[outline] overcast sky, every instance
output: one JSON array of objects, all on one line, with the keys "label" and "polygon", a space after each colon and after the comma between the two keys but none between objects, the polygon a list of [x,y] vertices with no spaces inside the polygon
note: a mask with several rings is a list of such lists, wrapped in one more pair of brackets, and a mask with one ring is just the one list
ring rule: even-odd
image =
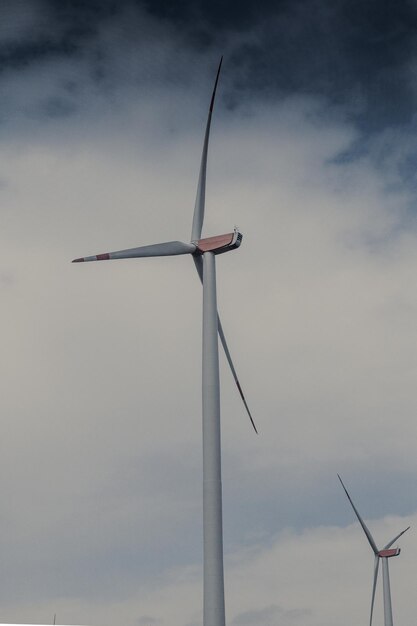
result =
[{"label": "overcast sky", "polygon": [[[7,0],[0,1],[0,174],[1,412],[3,427],[0,442],[0,622],[56,622],[97,626],[196,626],[202,623],[201,289],[190,257],[70,265],[75,257],[174,239],[189,240],[204,128],[219,56],[225,55],[210,138],[205,235],[225,233],[237,224],[245,237],[239,251],[218,258],[218,302],[230,348],[260,434],[254,435],[222,355],[222,421],[226,605],[229,626],[351,626],[369,619],[373,556],[336,477],[339,471],[378,543],[383,545],[410,523],[413,527],[401,540],[402,556],[390,562],[394,616],[398,624],[412,624],[416,614],[417,538],[417,238],[416,199],[417,7],[414,0],[397,2],[346,0],[260,0],[256,2]],[[382,620],[382,584],[376,599],[375,623]]]}]

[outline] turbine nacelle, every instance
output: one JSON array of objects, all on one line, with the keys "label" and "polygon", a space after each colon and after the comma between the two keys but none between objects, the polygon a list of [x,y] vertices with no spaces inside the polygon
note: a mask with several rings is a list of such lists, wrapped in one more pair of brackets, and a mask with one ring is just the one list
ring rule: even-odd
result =
[{"label": "turbine nacelle", "polygon": [[241,244],[243,236],[236,228],[234,231],[235,232],[202,239],[200,239],[191,243],[197,246],[195,254],[203,254],[206,252],[211,252],[217,255],[238,248]]},{"label": "turbine nacelle", "polygon": [[397,549],[384,549],[378,552],[378,556],[382,558],[388,558],[397,556],[400,554],[401,550],[400,548],[395,548]]}]

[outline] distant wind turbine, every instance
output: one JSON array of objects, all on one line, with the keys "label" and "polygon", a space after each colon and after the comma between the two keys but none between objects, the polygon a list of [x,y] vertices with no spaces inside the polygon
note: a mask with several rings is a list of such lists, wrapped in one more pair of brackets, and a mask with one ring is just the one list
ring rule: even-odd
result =
[{"label": "distant wind turbine", "polygon": [[382,550],[379,550],[370,532],[355,506],[339,474],[338,476],[339,479],[353,509],[373,551],[375,556],[374,565],[374,571],[372,593],[370,616],[370,626],[372,625],[374,603],[379,567],[379,560],[382,559],[383,585],[384,619],[384,626],[393,626],[391,595],[388,562],[388,558],[394,557],[400,555],[400,548],[391,549],[391,546],[411,527],[408,527],[393,538],[390,542],[386,544]]},{"label": "distant wind turbine", "polygon": [[211,121],[218,80],[222,62],[221,58],[217,72],[209,108],[204,140],[192,227],[191,243],[173,241],[75,259],[73,262],[93,261],[191,254],[203,287],[203,348],[202,399],[203,421],[203,516],[204,538],[204,626],[225,626],[223,558],[221,463],[220,403],[218,345],[219,335],[229,365],[240,395],[255,431],[257,431],[237,376],[230,354],[217,311],[215,256],[239,248],[243,237],[236,227],[232,233],[201,239],[204,216],[207,158]]}]

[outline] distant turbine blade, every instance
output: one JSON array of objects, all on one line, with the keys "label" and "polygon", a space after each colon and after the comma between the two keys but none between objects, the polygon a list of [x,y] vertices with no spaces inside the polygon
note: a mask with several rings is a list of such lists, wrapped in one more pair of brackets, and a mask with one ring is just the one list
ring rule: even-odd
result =
[{"label": "distant turbine blade", "polygon": [[[218,331],[219,335],[225,354],[227,360],[234,379],[239,393],[244,405],[254,430],[258,435],[258,432],[247,403],[240,384],[234,366],[227,344],[226,340],[219,316],[218,317]],[[200,279],[203,283],[203,264],[201,256],[194,256],[193,259]]]},{"label": "distant turbine blade", "polygon": [[172,242],[167,242],[123,250],[74,259],[73,263],[93,261],[134,258],[151,257],[180,255],[189,254],[193,254],[196,249],[195,245],[178,241],[170,241]]},{"label": "distant turbine blade", "polygon": [[374,575],[373,580],[372,597],[371,601],[370,620],[370,626],[372,626],[373,611],[374,605],[375,595],[377,583],[378,574],[379,562],[379,557],[375,555],[374,568]]},{"label": "distant turbine blade", "polygon": [[222,63],[223,57],[221,57],[217,72],[209,109],[208,117],[206,127],[203,147],[197,191],[193,219],[191,241],[196,241],[200,239],[204,220],[205,200],[206,175],[209,138],[212,114],[218,81]]},{"label": "distant turbine blade", "polygon": [[361,525],[368,540],[375,555],[379,554],[378,553],[378,549],[372,536],[364,521],[360,515],[353,502],[341,478],[338,473],[338,477],[353,509],[357,517],[359,522]]},{"label": "distant turbine blade", "polygon": [[384,547],[383,549],[385,550],[390,548],[405,532],[409,530],[410,526],[401,532],[385,546]]}]

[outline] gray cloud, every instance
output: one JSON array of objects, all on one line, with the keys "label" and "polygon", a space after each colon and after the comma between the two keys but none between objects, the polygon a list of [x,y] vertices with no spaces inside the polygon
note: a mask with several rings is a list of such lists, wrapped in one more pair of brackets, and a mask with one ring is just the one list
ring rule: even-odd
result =
[{"label": "gray cloud", "polygon": [[145,615],[138,619],[137,624],[142,626],[156,624],[160,623],[160,620],[151,616],[147,615]]},{"label": "gray cloud", "polygon": [[310,615],[310,611],[300,609],[286,610],[276,605],[272,605],[264,608],[247,611],[237,616],[233,619],[232,624],[236,626],[269,626],[282,625],[289,626],[300,623],[300,620],[304,620]]},{"label": "gray cloud", "polygon": [[8,270],[6,269],[1,271],[0,272],[0,286],[7,289],[11,288],[14,284],[16,280],[16,276],[14,274],[12,270]]}]

